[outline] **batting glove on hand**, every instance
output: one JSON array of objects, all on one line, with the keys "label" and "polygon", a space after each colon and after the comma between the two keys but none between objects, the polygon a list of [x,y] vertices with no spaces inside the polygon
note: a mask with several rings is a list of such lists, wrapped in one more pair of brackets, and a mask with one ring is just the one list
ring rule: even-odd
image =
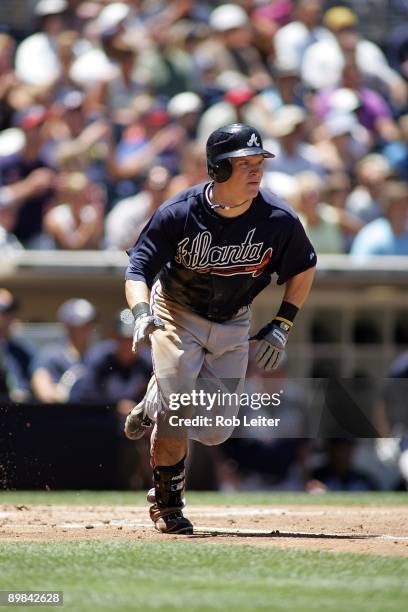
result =
[{"label": "batting glove on hand", "polygon": [[145,313],[138,316],[135,320],[135,324],[133,338],[132,351],[137,353],[139,346],[149,338],[150,333],[152,333],[155,329],[160,328],[165,329],[165,324],[158,316],[150,315]]},{"label": "batting glove on hand", "polygon": [[257,341],[257,350],[255,358],[258,366],[266,371],[270,371],[277,368],[284,354],[285,348],[288,338],[290,328],[287,324],[287,329],[283,329],[279,323],[280,322],[271,322],[263,328],[254,336],[249,339]]}]

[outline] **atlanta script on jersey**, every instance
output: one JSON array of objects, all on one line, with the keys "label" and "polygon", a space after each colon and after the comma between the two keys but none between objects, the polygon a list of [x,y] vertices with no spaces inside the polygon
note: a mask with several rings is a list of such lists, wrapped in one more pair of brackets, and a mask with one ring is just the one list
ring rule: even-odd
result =
[{"label": "atlanta script on jersey", "polygon": [[292,277],[316,265],[316,254],[297,216],[287,204],[268,190],[261,189],[248,210],[236,218],[223,218],[210,208],[206,194],[210,183],[204,183],[185,190],[163,204],[154,214],[142,232],[134,247],[128,251],[129,263],[126,273],[126,279],[145,281],[150,288],[156,276],[160,279],[163,291],[168,297],[209,319],[221,322],[231,319],[240,308],[250,304],[254,298],[270,282],[272,273],[278,274],[278,284],[282,284]]},{"label": "atlanta script on jersey", "polygon": [[209,273],[224,276],[243,274],[250,274],[254,277],[262,274],[262,270],[270,261],[272,254],[272,247],[265,248],[263,242],[253,243],[252,241],[256,228],[252,228],[241,244],[231,244],[223,246],[213,245],[213,237],[210,231],[199,232],[192,241],[187,237],[178,242],[175,261],[187,268],[200,273]]}]

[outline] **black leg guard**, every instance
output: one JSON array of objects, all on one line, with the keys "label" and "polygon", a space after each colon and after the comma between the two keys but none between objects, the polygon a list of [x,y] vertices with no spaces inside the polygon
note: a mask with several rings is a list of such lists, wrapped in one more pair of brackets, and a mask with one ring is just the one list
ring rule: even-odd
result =
[{"label": "black leg guard", "polygon": [[183,459],[174,466],[158,466],[154,469],[153,474],[154,484],[156,496],[156,502],[158,506],[163,508],[170,507],[183,507],[182,499],[185,486],[185,476],[184,459]]},{"label": "black leg guard", "polygon": [[183,496],[185,484],[185,478],[184,459],[173,466],[158,466],[154,469],[153,473],[155,496],[155,502],[150,508],[150,516],[156,528],[163,533],[168,533],[193,534],[193,527],[190,521],[184,517],[181,510],[184,506],[184,501]]}]

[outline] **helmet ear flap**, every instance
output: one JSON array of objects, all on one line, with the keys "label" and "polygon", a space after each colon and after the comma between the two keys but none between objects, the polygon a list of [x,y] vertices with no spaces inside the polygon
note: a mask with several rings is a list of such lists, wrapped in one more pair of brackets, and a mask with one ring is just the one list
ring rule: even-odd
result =
[{"label": "helmet ear flap", "polygon": [[207,162],[207,172],[211,179],[212,178],[215,182],[217,179],[217,173],[218,165],[216,165],[212,164],[208,159]]},{"label": "helmet ear flap", "polygon": [[227,181],[230,177],[232,173],[232,165],[230,159],[224,159],[216,164],[212,164],[209,160],[207,163],[207,170],[209,175],[214,181],[219,182],[223,182]]}]

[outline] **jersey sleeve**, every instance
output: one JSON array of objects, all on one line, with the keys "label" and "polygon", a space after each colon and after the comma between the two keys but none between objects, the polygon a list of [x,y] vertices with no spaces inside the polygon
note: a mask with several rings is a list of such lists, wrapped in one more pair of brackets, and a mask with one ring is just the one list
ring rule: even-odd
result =
[{"label": "jersey sleeve", "polygon": [[316,265],[317,259],[315,250],[308,237],[300,220],[296,218],[289,232],[287,239],[283,242],[279,258],[277,264],[276,269],[278,276],[277,285],[283,284],[293,277]]},{"label": "jersey sleeve", "polygon": [[129,263],[126,272],[126,280],[144,281],[150,289],[151,288],[155,277],[164,265],[173,259],[177,249],[178,227],[179,224],[175,215],[170,214],[169,209],[158,209],[153,215],[142,231],[135,245],[127,251],[129,258]]}]

